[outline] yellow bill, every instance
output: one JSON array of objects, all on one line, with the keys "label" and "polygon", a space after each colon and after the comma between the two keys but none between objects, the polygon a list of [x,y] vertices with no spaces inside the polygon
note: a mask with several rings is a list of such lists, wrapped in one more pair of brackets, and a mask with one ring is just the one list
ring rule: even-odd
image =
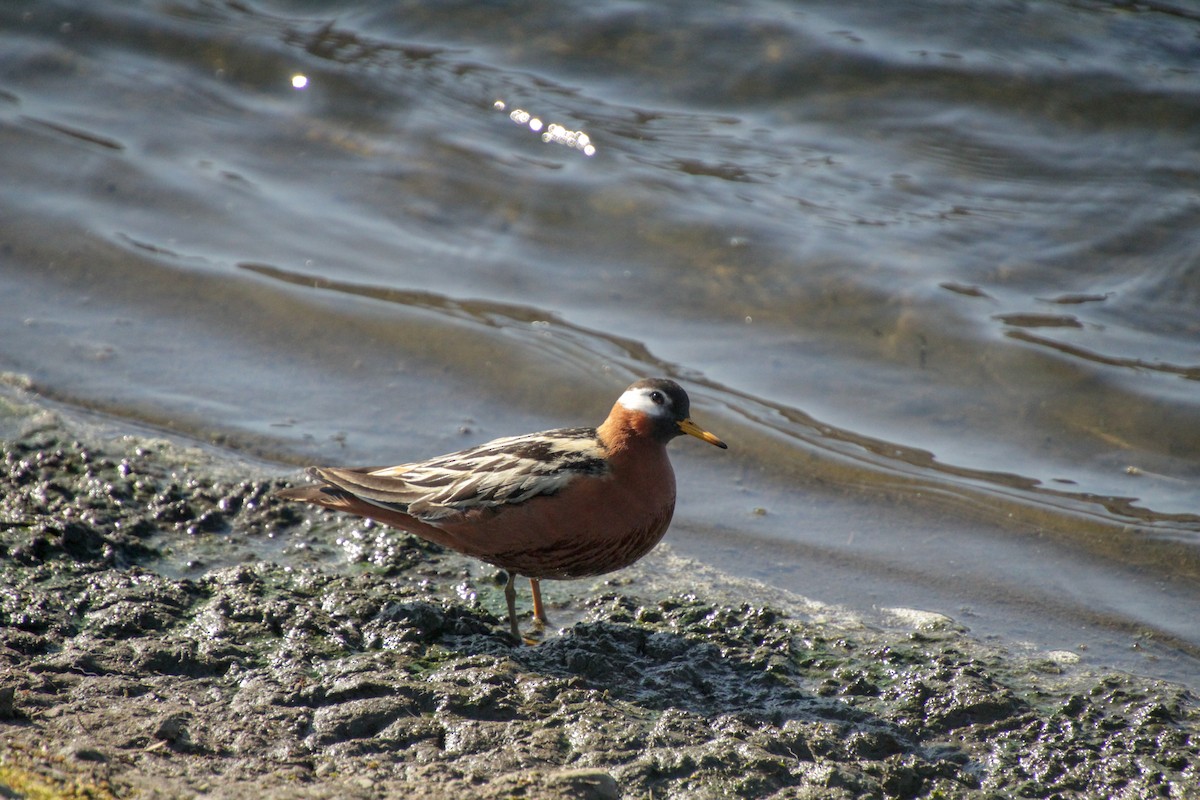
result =
[{"label": "yellow bill", "polygon": [[689,418],[683,420],[678,423],[680,430],[684,433],[693,436],[713,445],[727,450],[727,445],[719,438],[713,434],[701,428]]}]

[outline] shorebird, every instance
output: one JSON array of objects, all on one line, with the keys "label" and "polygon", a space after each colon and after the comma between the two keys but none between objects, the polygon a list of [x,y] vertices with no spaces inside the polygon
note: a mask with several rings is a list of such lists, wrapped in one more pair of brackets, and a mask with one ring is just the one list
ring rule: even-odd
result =
[{"label": "shorebird", "polygon": [[676,498],[675,476],[665,446],[677,436],[687,434],[724,449],[728,445],[690,420],[689,396],[676,382],[661,377],[635,381],[617,400],[604,423],[595,428],[568,428],[497,439],[468,449],[422,461],[381,468],[310,467],[306,473],[320,483],[282,490],[278,496],[376,520],[503,569],[507,574],[505,593],[511,634],[522,642],[517,620],[515,578],[519,574],[530,579],[534,622],[548,626],[540,591],[539,580],[580,578],[605,574],[631,565],[659,543],[672,520]]}]

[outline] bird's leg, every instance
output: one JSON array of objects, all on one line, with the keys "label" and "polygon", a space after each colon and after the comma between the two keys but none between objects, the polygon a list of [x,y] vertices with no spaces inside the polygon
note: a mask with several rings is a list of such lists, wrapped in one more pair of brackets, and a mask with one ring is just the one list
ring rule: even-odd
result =
[{"label": "bird's leg", "polygon": [[530,583],[533,605],[533,617],[537,627],[542,628],[549,627],[550,623],[545,613],[540,590],[540,583],[538,579],[534,578],[530,578]]},{"label": "bird's leg", "polygon": [[519,643],[523,641],[518,625],[516,613],[516,592],[514,583],[516,577],[515,573],[511,571],[507,571],[507,582],[504,591],[508,612],[511,631],[513,636]]}]

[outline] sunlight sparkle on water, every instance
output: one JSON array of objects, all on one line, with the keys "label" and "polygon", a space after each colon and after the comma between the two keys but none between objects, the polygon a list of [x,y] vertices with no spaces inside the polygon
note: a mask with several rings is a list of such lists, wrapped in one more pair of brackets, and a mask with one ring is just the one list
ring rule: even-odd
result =
[{"label": "sunlight sparkle on water", "polygon": [[[541,133],[541,138],[544,143],[553,143],[563,145],[579,151],[589,157],[596,153],[596,148],[592,143],[589,135],[582,131],[572,130],[557,123],[546,124],[539,118],[534,116],[529,112],[520,108],[515,108],[508,115],[513,122],[519,125],[526,126],[535,133]],[[493,108],[498,111],[507,111],[507,104],[502,100],[497,99],[493,104]]]}]

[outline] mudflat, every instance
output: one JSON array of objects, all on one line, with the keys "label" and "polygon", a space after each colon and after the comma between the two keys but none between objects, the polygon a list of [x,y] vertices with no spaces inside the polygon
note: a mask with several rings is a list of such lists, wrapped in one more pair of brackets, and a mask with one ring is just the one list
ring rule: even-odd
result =
[{"label": "mudflat", "polygon": [[579,582],[559,591],[573,622],[535,646],[515,646],[499,618],[501,581],[495,573],[400,532],[273,500],[281,472],[226,451],[121,428],[50,404],[10,380],[0,393],[0,794],[14,797],[413,798],[820,797],[1195,797],[1200,781],[1200,709],[1188,688],[1073,663],[1070,656],[983,644],[949,618],[925,613],[889,628],[680,561],[665,550],[607,581]]}]

